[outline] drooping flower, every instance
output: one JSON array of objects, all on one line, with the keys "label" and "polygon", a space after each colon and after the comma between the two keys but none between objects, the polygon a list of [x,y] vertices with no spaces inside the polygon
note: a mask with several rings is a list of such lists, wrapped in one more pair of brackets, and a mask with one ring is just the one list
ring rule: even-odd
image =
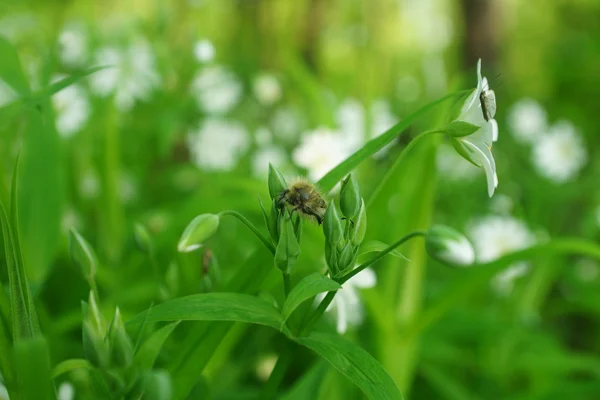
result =
[{"label": "drooping flower", "polygon": [[427,232],[425,236],[425,244],[428,254],[433,258],[446,265],[457,267],[469,267],[475,262],[475,256],[473,247],[469,240],[462,234],[450,227],[442,225],[433,225]]},{"label": "drooping flower", "polygon": [[58,132],[62,137],[67,138],[71,137],[82,129],[85,124],[88,120],[91,112],[91,106],[84,88],[78,84],[73,84],[52,95],[52,101],[56,114],[56,128]]},{"label": "drooping flower", "polygon": [[478,82],[476,87],[466,100],[457,119],[460,122],[466,122],[478,128],[472,133],[465,136],[455,137],[451,139],[454,146],[461,155],[473,163],[482,167],[485,171],[488,185],[488,193],[491,198],[498,184],[495,162],[491,150],[493,142],[497,141],[498,135],[498,127],[494,117],[496,109],[495,93],[489,89],[489,85],[487,79],[481,75],[481,60],[479,60],[477,67]]},{"label": "drooping flower", "polygon": [[538,102],[533,99],[528,98],[524,98],[512,105],[508,112],[507,120],[511,131],[516,139],[524,143],[535,143],[547,130],[547,119],[546,112]]},{"label": "drooping flower", "polygon": [[299,166],[308,170],[308,176],[311,181],[316,181],[322,177],[351,154],[341,143],[343,143],[343,137],[339,132],[321,127],[304,135],[300,144],[292,153],[293,161]]},{"label": "drooping flower", "polygon": [[103,47],[96,52],[95,60],[97,65],[109,67],[96,72],[90,76],[90,87],[97,96],[105,97],[114,94],[116,103],[119,108],[125,111],[131,110],[137,101],[145,101],[149,99],[152,93],[161,84],[161,78],[156,69],[155,57],[150,43],[145,39],[137,37],[128,48],[112,47]]},{"label": "drooping flower", "polygon": [[204,68],[199,71],[193,80],[191,86],[192,94],[201,110],[208,113],[221,114],[228,112],[237,104],[241,97],[242,93],[242,85],[234,74],[223,66],[213,65]]},{"label": "drooping flower", "polygon": [[239,158],[247,149],[250,143],[250,139],[247,131],[241,124],[216,118],[205,120],[198,129],[191,131],[188,135],[188,145],[190,149],[192,160],[198,167],[208,170],[230,170],[234,168]]},{"label": "drooping flower", "polygon": [[[327,307],[326,312],[332,314],[336,320],[336,330],[341,334],[345,333],[349,326],[356,326],[363,322],[364,316],[364,312],[360,297],[359,290],[371,288],[375,286],[377,282],[376,275],[372,269],[366,268],[343,284],[342,289],[338,290],[331,304]],[[320,301],[326,296],[323,294],[317,296],[317,300]]]},{"label": "drooping flower", "polygon": [[255,78],[253,84],[253,88],[254,94],[258,100],[262,105],[268,106],[272,105],[282,98],[282,90],[280,84],[278,80],[274,75],[263,73]]},{"label": "drooping flower", "polygon": [[568,121],[563,121],[558,122],[551,127],[549,132],[541,137],[535,144],[533,148],[533,162],[539,174],[559,184],[574,179],[587,162],[587,153],[580,134],[574,126]]}]

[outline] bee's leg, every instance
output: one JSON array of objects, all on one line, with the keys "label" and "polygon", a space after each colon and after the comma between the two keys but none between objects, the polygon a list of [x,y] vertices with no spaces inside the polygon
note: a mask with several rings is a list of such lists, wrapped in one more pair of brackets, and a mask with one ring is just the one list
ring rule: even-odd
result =
[{"label": "bee's leg", "polygon": [[323,217],[309,209],[305,208],[302,208],[302,212],[315,218],[318,224],[321,225],[323,221]]}]

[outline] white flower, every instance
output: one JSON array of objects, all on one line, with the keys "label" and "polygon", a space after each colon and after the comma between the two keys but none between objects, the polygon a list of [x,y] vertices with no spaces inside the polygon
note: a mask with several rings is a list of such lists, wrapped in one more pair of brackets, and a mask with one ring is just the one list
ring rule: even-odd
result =
[{"label": "white flower", "polygon": [[337,121],[339,128],[343,136],[343,141],[338,144],[346,147],[352,152],[361,147],[365,140],[365,111],[363,106],[358,100],[350,98],[345,100],[340,106],[337,112]]},{"label": "white flower", "polygon": [[71,137],[76,133],[80,131],[88,120],[91,112],[91,106],[85,91],[81,85],[77,84],[73,84],[52,95],[52,101],[56,114],[56,128],[60,135],[65,138]]},{"label": "white flower", "polygon": [[490,210],[497,214],[506,215],[510,214],[513,208],[513,202],[512,198],[507,195],[502,194],[498,194],[491,200],[489,206]]},{"label": "white flower", "polygon": [[507,119],[510,128],[516,139],[525,143],[535,143],[543,134],[547,129],[547,119],[546,112],[537,101],[529,98],[525,98],[518,101],[509,109]]},{"label": "white flower", "polygon": [[[364,313],[358,290],[371,288],[375,286],[377,282],[375,273],[372,269],[366,268],[343,284],[343,288],[339,290],[331,303],[325,311],[332,314],[336,317],[336,328],[338,333],[342,334],[346,332],[349,326],[356,326],[363,322]],[[321,294],[316,298],[320,302],[326,295]]]},{"label": "white flower", "polygon": [[[527,227],[523,222],[512,217],[502,216],[487,216],[472,223],[468,230],[471,239],[475,248],[476,259],[480,262],[490,262],[508,253],[529,247],[535,243],[535,236]],[[528,268],[526,263],[518,263],[513,265],[496,275],[493,281],[493,286],[502,294],[508,293],[512,287],[515,279],[525,274]]]},{"label": "white flower", "polygon": [[255,140],[258,146],[265,146],[269,145],[272,141],[272,136],[273,136],[271,132],[268,128],[263,126],[256,129],[255,134]]},{"label": "white flower", "polygon": [[61,220],[61,230],[64,234],[68,234],[69,230],[75,228],[73,229],[81,230],[82,224],[82,220],[80,216],[75,209],[71,208],[66,208],[63,212]]},{"label": "white flower", "polygon": [[341,143],[343,143],[343,136],[338,132],[325,128],[321,127],[304,135],[300,145],[293,151],[292,156],[294,162],[299,166],[308,170],[309,179],[313,181],[317,181],[351,154]]},{"label": "white flower", "polygon": [[533,162],[539,174],[557,183],[563,183],[576,177],[587,161],[587,153],[579,133],[573,125],[567,121],[560,121],[551,127],[549,133],[545,135],[536,142],[533,149]]},{"label": "white flower", "polygon": [[0,107],[2,107],[11,103],[16,99],[18,95],[17,93],[10,85],[0,78]]},{"label": "white flower", "polygon": [[63,382],[59,387],[58,389],[57,400],[70,400],[74,399],[75,395],[75,391],[73,386],[72,384],[67,382]]},{"label": "white flower", "polygon": [[471,181],[477,176],[478,170],[470,163],[463,158],[448,144],[443,144],[439,146],[436,155],[436,164],[438,172],[442,178],[455,182]]},{"label": "white flower", "polygon": [[[4,385],[0,379],[0,400],[8,400],[10,399],[9,396],[7,389]],[[1,373],[0,376],[1,378]]]},{"label": "white flower", "polygon": [[481,76],[481,60],[479,60],[477,67],[478,82],[475,90],[469,95],[462,108],[458,121],[464,121],[479,127],[477,131],[467,136],[456,138],[455,144],[462,145],[461,151],[466,151],[469,158],[474,162],[484,168],[486,175],[488,186],[488,193],[491,198],[498,184],[495,162],[491,150],[492,144],[498,139],[498,127],[496,122],[493,118],[496,110],[496,104],[494,92],[489,89],[487,78]]},{"label": "white flower", "polygon": [[258,177],[263,177],[267,176],[269,168],[269,163],[280,167],[287,163],[287,156],[285,151],[279,147],[270,145],[270,146],[260,148],[252,155],[252,170],[254,175]]},{"label": "white flower", "polygon": [[100,182],[97,174],[94,170],[90,169],[84,173],[79,184],[79,192],[81,197],[88,200],[94,199],[98,197],[100,193]]},{"label": "white flower", "polygon": [[150,43],[144,39],[137,39],[128,48],[104,47],[96,51],[95,63],[100,66],[109,66],[109,67],[96,72],[90,76],[90,87],[95,94],[102,97],[106,97],[114,93],[117,106],[125,111],[131,110],[137,101],[144,101],[149,99],[152,93],[162,82],[156,68],[155,58]]},{"label": "white flower", "polygon": [[242,93],[242,85],[233,73],[224,67],[215,65],[204,68],[197,73],[191,85],[192,94],[195,98],[199,107],[204,111],[208,113],[222,114],[228,112],[237,104],[241,97]]},{"label": "white flower", "polygon": [[273,354],[269,354],[264,356],[259,359],[256,365],[256,375],[261,381],[266,382],[269,378],[278,360],[277,356]]},{"label": "white flower", "polygon": [[215,56],[215,49],[212,43],[206,39],[202,39],[204,40],[197,41],[194,46],[193,52],[195,57],[198,62],[203,63],[207,63],[213,61]]},{"label": "white flower", "polygon": [[230,170],[235,167],[239,158],[249,147],[250,141],[248,133],[242,125],[236,122],[232,122],[214,118],[204,121],[198,130],[188,133],[188,145],[190,149],[192,160],[198,167],[208,170]]},{"label": "white flower", "polygon": [[268,106],[273,104],[277,102],[282,96],[282,90],[278,80],[275,76],[268,74],[261,74],[254,80],[253,84],[253,88],[254,94],[258,100],[262,105]]},{"label": "white flower", "polygon": [[475,256],[473,246],[466,237],[459,232],[447,226],[441,225],[433,225],[427,232],[425,236],[425,246],[429,255],[444,264],[455,267],[469,267],[475,262]]},{"label": "white flower", "polygon": [[87,35],[84,26],[79,23],[72,22],[66,25],[65,27],[58,37],[59,57],[63,64],[68,67],[77,67],[82,65],[87,60],[88,52],[88,46]]},{"label": "white flower", "polygon": [[271,121],[272,128],[275,135],[285,141],[289,142],[295,139],[302,129],[303,125],[301,116],[297,110],[287,107],[279,108],[273,113]]}]

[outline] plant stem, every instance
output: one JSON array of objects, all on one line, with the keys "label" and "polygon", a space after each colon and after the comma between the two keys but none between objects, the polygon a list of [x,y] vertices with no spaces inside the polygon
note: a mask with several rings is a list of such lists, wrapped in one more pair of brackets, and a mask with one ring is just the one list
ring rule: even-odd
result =
[{"label": "plant stem", "polygon": [[275,248],[273,244],[266,238],[262,235],[255,225],[251,223],[248,219],[241,214],[235,211],[231,210],[227,210],[219,213],[218,216],[228,216],[226,215],[232,216],[236,218],[249,228],[261,241],[274,256],[275,253]]},{"label": "plant stem", "polygon": [[398,166],[402,164],[406,156],[417,143],[424,138],[430,135],[440,133],[444,133],[444,129],[436,129],[432,130],[423,132],[412,139],[407,146],[403,149],[401,153],[396,159],[392,167],[388,169],[387,173],[384,176],[375,189],[371,194],[366,204],[368,209],[378,197],[383,189],[394,174]]},{"label": "plant stem", "polygon": [[323,314],[327,308],[333,300],[338,290],[334,291],[328,292],[326,296],[321,302],[315,311],[304,325],[299,331],[299,336],[309,333],[314,325]]},{"label": "plant stem", "polygon": [[423,236],[427,233],[423,231],[415,231],[403,237],[396,242],[389,246],[385,249],[377,254],[378,255],[360,265],[341,278],[339,281],[340,285],[344,283],[371,265],[378,261],[382,258],[401,245],[414,237]]},{"label": "plant stem", "polygon": [[266,400],[271,400],[276,398],[278,389],[292,360],[295,349],[297,345],[291,341],[280,354],[277,360],[275,367],[271,373],[262,393],[261,399]]},{"label": "plant stem", "polygon": [[282,272],[283,281],[284,285],[284,291],[286,300],[291,290],[291,283],[290,274],[288,273]]}]

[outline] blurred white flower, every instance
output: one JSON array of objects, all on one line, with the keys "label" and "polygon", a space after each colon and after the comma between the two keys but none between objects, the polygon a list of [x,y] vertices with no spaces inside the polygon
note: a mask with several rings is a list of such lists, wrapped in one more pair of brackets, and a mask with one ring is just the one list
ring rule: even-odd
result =
[{"label": "blurred white flower", "polygon": [[[484,263],[493,261],[505,254],[529,247],[535,243],[535,236],[522,221],[509,216],[488,216],[477,220],[470,224],[468,231],[475,248],[476,259],[480,262]],[[495,276],[492,282],[494,288],[501,294],[507,294],[512,288],[515,279],[525,274],[528,268],[526,263],[517,263],[509,267]]]},{"label": "blurred white flower", "polygon": [[593,281],[598,277],[599,273],[599,267],[597,262],[588,258],[584,258],[577,261],[575,265],[575,271],[576,275],[580,281],[585,282],[589,282]]},{"label": "blurred white flower", "polygon": [[277,356],[273,354],[269,354],[260,358],[257,363],[256,368],[256,375],[261,381],[266,382],[269,378],[276,364],[277,360]]},{"label": "blurred white flower", "polygon": [[533,152],[533,162],[539,174],[557,183],[563,183],[575,178],[586,163],[587,161],[587,154],[580,134],[572,124],[568,121],[559,121],[551,127],[549,132],[538,140],[534,145]]},{"label": "blurred white flower", "polygon": [[469,96],[463,106],[460,114],[457,120],[467,122],[480,128],[472,134],[454,139],[454,143],[458,146],[462,146],[461,151],[465,152],[474,162],[483,167],[486,174],[488,186],[488,193],[491,198],[498,184],[495,162],[491,150],[493,142],[497,141],[498,135],[498,127],[496,122],[493,118],[496,110],[495,94],[489,87],[487,79],[481,75],[481,58],[477,65],[477,71],[478,81],[476,89]]},{"label": "blurred white flower", "polygon": [[[362,323],[364,316],[364,312],[359,293],[359,289],[366,289],[374,287],[377,282],[376,275],[372,269],[366,268],[343,284],[343,287],[337,293],[330,305],[327,307],[326,312],[332,314],[336,319],[336,328],[338,333],[342,334],[346,332],[349,326],[356,326]],[[319,302],[326,296],[322,293],[317,296],[316,300]]]},{"label": "blurred white flower", "polygon": [[289,142],[295,139],[302,129],[302,121],[300,113],[296,110],[288,107],[283,107],[277,109],[273,114],[271,121],[271,126],[275,135],[285,141]]},{"label": "blurred white flower", "polygon": [[17,98],[17,93],[10,85],[0,78],[0,107],[7,105],[12,102]]},{"label": "blurred white flower", "polygon": [[442,51],[452,43],[454,32],[453,24],[447,12],[444,12],[444,8],[440,6],[440,2],[428,0],[420,0],[418,1],[403,1],[399,2],[401,10],[403,32],[410,35],[410,40],[420,49],[428,53],[437,53]]},{"label": "blurred white flower", "polygon": [[57,400],[73,400],[75,396],[75,390],[72,384],[68,382],[64,382],[59,386],[57,396]]},{"label": "blurred white flower", "polygon": [[98,197],[100,193],[100,182],[97,173],[93,170],[89,168],[83,175],[79,184],[79,193],[81,197],[85,199],[90,200],[94,199]]},{"label": "blurred white flower", "polygon": [[253,84],[253,88],[254,94],[259,102],[263,105],[267,106],[272,105],[282,98],[282,90],[280,84],[278,80],[274,75],[268,74],[263,73],[255,78]]},{"label": "blurred white flower", "polygon": [[[384,100],[377,100],[373,102],[371,109],[371,126],[369,139],[379,136],[384,133],[398,122],[399,118],[392,113],[389,103]],[[386,154],[390,148],[394,146],[394,141],[392,141],[374,154],[374,158],[380,158]]]},{"label": "blurred white flower", "polygon": [[489,204],[489,207],[491,211],[497,214],[504,215],[509,215],[512,211],[513,206],[513,202],[512,198],[507,195],[503,194],[498,194],[492,198]]},{"label": "blurred white flower", "polygon": [[123,203],[129,203],[133,201],[137,197],[138,191],[136,182],[133,176],[128,173],[123,173],[119,176],[118,189],[118,193],[120,198]]},{"label": "blurred white flower", "polygon": [[59,57],[64,66],[71,67],[77,67],[82,65],[87,60],[88,54],[88,42],[87,33],[83,24],[76,22],[71,22],[64,27],[58,38],[58,47]]},{"label": "blurred white flower", "polygon": [[71,137],[82,129],[88,120],[91,112],[91,106],[84,88],[78,84],[73,84],[52,95],[52,101],[56,114],[56,128],[58,132],[62,137],[67,138]]},{"label": "blurred white flower", "polygon": [[254,175],[258,177],[266,177],[268,173],[270,163],[280,168],[287,163],[287,153],[280,147],[270,145],[268,146],[259,148],[254,153],[252,157],[252,170]]},{"label": "blurred white flower", "polygon": [[256,129],[255,134],[255,140],[258,146],[265,146],[269,145],[272,141],[272,136],[273,136],[271,132],[268,128],[263,126]]},{"label": "blurred white flower", "polygon": [[536,143],[547,129],[547,119],[546,112],[536,100],[528,98],[525,98],[518,101],[509,109],[507,119],[510,129],[517,140],[524,143]]},{"label": "blurred white flower", "polygon": [[96,72],[89,77],[91,90],[95,94],[102,97],[106,97],[114,93],[117,106],[124,111],[130,111],[137,101],[145,101],[149,99],[152,93],[161,83],[161,78],[157,71],[154,53],[150,44],[146,39],[138,38],[127,48],[107,47],[100,48],[96,53],[95,60],[96,65],[109,67]]},{"label": "blurred white flower", "polygon": [[198,129],[188,134],[188,144],[191,154],[193,163],[200,168],[208,170],[232,170],[236,165],[240,156],[246,151],[250,144],[250,139],[247,131],[242,125],[236,122],[226,121],[221,119],[213,118],[204,121]]},{"label": "blurred white flower", "polygon": [[478,175],[478,169],[473,167],[473,165],[460,156],[449,144],[443,144],[439,146],[436,155],[436,163],[438,172],[443,180],[447,179],[454,182],[471,181]]},{"label": "blurred white flower", "polygon": [[343,101],[337,111],[337,121],[339,129],[342,134],[343,140],[339,145],[343,145],[352,152],[361,147],[365,140],[365,111],[363,105],[356,99],[349,98]]},{"label": "blurred white flower", "polygon": [[[9,400],[9,395],[7,389],[2,382],[2,380],[0,380],[0,400]],[[1,373],[0,375],[0,379],[2,377]]]},{"label": "blurred white flower", "polygon": [[69,207],[63,211],[61,222],[61,230],[64,234],[68,234],[69,230],[74,228],[75,229],[80,230],[82,226],[82,221],[80,216],[75,209]]},{"label": "blurred white flower", "polygon": [[294,162],[299,166],[308,170],[308,176],[310,180],[316,181],[322,177],[351,154],[342,144],[344,138],[339,132],[321,127],[302,136],[302,140],[299,146],[293,151],[292,156]]},{"label": "blurred white flower", "polygon": [[211,41],[206,39],[197,41],[194,45],[194,50],[193,48],[194,55],[197,61],[201,63],[207,63],[213,61],[215,56],[215,49]]},{"label": "blurred white flower", "polygon": [[242,86],[240,82],[234,74],[224,67],[215,65],[202,68],[196,75],[191,85],[192,94],[195,98],[199,107],[205,112],[219,114],[228,112],[237,104],[241,97],[242,93]]}]

